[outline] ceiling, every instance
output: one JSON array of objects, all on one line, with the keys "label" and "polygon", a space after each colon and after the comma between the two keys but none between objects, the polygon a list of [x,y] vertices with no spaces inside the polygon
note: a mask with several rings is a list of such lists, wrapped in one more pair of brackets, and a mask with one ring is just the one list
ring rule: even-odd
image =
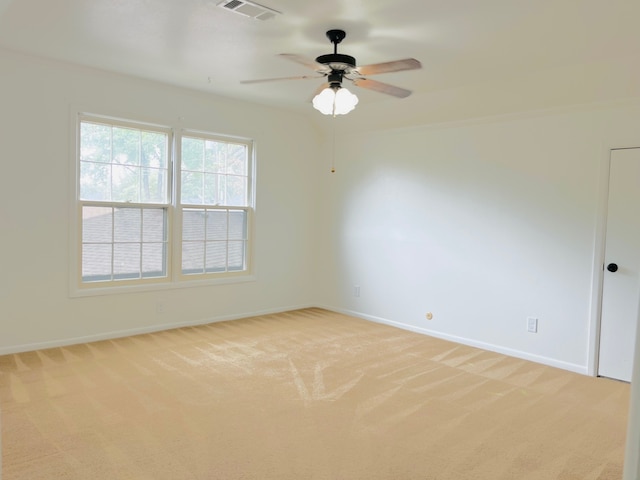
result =
[{"label": "ceiling", "polygon": [[[348,32],[338,51],[356,57],[360,65],[413,57],[421,61],[423,69],[379,75],[374,79],[412,90],[415,98],[467,86],[527,77],[569,65],[586,65],[640,57],[640,0],[367,0],[259,0],[261,4],[282,13],[269,20],[254,20],[220,7],[217,0],[0,0],[0,47],[12,50],[117,72],[220,95],[304,112],[313,112],[308,102],[322,79],[297,80],[243,85],[240,80],[307,75],[313,72],[276,54],[291,53],[313,58],[333,51],[325,32],[338,27]],[[407,108],[412,102],[354,87],[362,103],[386,105],[401,101]]]}]

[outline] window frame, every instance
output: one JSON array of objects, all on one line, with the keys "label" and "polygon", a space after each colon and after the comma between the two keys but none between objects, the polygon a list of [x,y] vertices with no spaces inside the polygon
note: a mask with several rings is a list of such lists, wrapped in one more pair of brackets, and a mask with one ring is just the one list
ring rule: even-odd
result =
[{"label": "window frame", "polygon": [[[240,137],[225,136],[191,129],[180,129],[175,136],[174,143],[176,147],[174,172],[176,177],[174,190],[175,196],[175,215],[177,219],[174,228],[174,236],[176,244],[183,245],[182,231],[183,221],[183,211],[193,209],[218,210],[244,210],[247,215],[245,252],[244,257],[246,268],[240,271],[213,272],[198,274],[185,274],[182,270],[182,248],[174,249],[174,261],[173,270],[178,278],[182,281],[212,280],[224,277],[230,279],[246,276],[251,271],[253,216],[255,207],[254,198],[254,167],[255,163],[254,142]],[[210,140],[218,142],[244,145],[247,149],[247,206],[225,205],[215,205],[183,203],[181,198],[182,190],[182,183],[176,179],[182,175],[182,149],[177,148],[184,137]]]},{"label": "window frame", "polygon": [[[255,142],[248,138],[184,128],[178,125],[168,125],[88,112],[75,108],[71,113],[71,184],[69,216],[70,220],[69,263],[69,296],[74,297],[193,287],[208,285],[229,284],[256,280],[253,261],[254,242],[253,238],[255,206]],[[168,135],[167,168],[167,197],[165,203],[141,203],[87,200],[80,200],[80,166],[81,126],[83,122],[92,122],[141,130],[162,132]],[[83,241],[83,206],[129,207],[138,208],[151,207],[164,209],[166,221],[166,256],[165,260],[166,276],[87,282],[83,281],[82,269]],[[182,204],[180,200],[181,190],[181,142],[183,136],[209,139],[214,141],[245,145],[247,154],[247,173],[246,178],[247,206],[223,206]],[[197,274],[192,273],[182,274],[182,217],[183,209],[193,207],[200,208],[246,211],[246,236],[244,254],[245,269],[238,271],[213,272]]]}]

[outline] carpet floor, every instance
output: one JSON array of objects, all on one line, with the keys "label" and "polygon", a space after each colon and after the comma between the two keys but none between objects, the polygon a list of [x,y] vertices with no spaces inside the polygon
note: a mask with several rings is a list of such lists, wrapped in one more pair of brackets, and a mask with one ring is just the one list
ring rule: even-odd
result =
[{"label": "carpet floor", "polygon": [[629,392],[629,384],[600,378],[594,378],[318,309],[308,309],[59,348],[0,356],[0,415],[2,438],[2,471],[4,480],[113,479],[168,480],[250,479],[555,480],[620,480],[622,471]]}]

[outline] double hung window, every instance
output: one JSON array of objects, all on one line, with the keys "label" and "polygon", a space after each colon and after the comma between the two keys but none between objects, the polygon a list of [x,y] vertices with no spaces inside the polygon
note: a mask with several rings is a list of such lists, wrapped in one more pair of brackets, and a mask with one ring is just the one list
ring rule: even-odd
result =
[{"label": "double hung window", "polygon": [[79,224],[77,231],[78,256],[77,283],[80,288],[103,287],[115,285],[182,282],[186,280],[221,278],[249,273],[249,236],[252,211],[252,141],[197,132],[179,131],[169,128],[111,119],[83,114],[79,116],[76,167],[76,202]]}]

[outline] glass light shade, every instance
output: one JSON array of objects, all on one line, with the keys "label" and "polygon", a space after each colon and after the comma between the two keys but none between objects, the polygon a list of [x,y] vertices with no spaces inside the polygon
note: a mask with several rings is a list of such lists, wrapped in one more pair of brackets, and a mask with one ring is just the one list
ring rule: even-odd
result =
[{"label": "glass light shade", "polygon": [[348,89],[339,87],[338,88],[327,87],[314,97],[313,102],[313,106],[322,113],[326,115],[343,115],[348,113],[354,109],[358,102],[357,96],[351,93]]}]

